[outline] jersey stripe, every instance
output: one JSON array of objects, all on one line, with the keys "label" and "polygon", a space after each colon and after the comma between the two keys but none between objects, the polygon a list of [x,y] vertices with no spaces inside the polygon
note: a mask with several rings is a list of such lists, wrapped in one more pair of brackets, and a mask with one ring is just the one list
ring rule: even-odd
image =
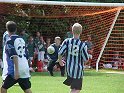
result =
[{"label": "jersey stripe", "polygon": [[87,52],[87,45],[83,42],[79,40],[81,39],[69,38],[65,40],[64,40],[59,50],[59,55],[64,55],[65,52],[66,54],[66,65],[67,75],[73,78],[82,78],[83,62],[87,61],[89,58],[89,54]]}]

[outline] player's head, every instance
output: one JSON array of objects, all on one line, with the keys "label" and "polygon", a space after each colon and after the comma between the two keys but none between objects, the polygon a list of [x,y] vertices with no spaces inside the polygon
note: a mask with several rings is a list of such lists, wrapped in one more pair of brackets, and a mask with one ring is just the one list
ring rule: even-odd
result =
[{"label": "player's head", "polygon": [[43,36],[40,36],[40,41],[44,42],[42,41],[44,41]]},{"label": "player's head", "polygon": [[9,33],[15,33],[17,29],[17,27],[16,23],[12,21],[8,21],[6,24],[6,28]]},{"label": "player's head", "polygon": [[25,30],[21,30],[21,35],[24,35],[25,34]]},{"label": "player's head", "polygon": [[50,37],[49,39],[48,37],[46,40],[47,43],[50,43],[51,41]]},{"label": "player's head", "polygon": [[41,35],[39,31],[37,31],[36,34],[37,37],[40,37]]},{"label": "player's head", "polygon": [[29,37],[29,42],[32,42],[33,40],[33,36],[31,34]]},{"label": "player's head", "polygon": [[61,41],[61,39],[58,35],[56,38],[55,36],[55,43],[58,45],[60,45]]},{"label": "player's head", "polygon": [[91,35],[87,35],[87,38],[90,42],[91,38]]},{"label": "player's head", "polygon": [[82,28],[81,24],[77,23],[75,23],[72,27],[72,33],[75,35],[80,35],[82,32]]}]

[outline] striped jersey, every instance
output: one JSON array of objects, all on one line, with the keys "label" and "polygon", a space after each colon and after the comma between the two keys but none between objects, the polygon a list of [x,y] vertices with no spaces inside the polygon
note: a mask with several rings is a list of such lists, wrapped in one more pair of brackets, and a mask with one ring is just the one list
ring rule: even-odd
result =
[{"label": "striped jersey", "polygon": [[87,61],[89,58],[89,54],[87,52],[87,45],[83,42],[79,40],[81,39],[72,38],[68,38],[64,40],[59,50],[58,54],[63,56],[65,53],[66,57],[66,65],[67,75],[72,78],[76,78],[78,79],[82,78],[83,74],[82,72],[83,68],[83,62]]},{"label": "striped jersey", "polygon": [[30,77],[29,68],[28,61],[27,59],[28,55],[27,50],[25,45],[25,41],[17,35],[11,35],[10,40],[7,41],[5,49],[5,52],[7,56],[7,60],[6,58],[8,67],[7,70],[7,75],[12,75],[10,76],[14,77],[15,68],[14,63],[12,59],[14,58],[12,57],[16,55],[18,58],[18,64],[19,74],[20,78],[26,78]]},{"label": "striped jersey", "polygon": [[3,47],[4,47],[6,43],[9,39],[10,38],[7,30],[5,33],[4,31],[3,38]]}]

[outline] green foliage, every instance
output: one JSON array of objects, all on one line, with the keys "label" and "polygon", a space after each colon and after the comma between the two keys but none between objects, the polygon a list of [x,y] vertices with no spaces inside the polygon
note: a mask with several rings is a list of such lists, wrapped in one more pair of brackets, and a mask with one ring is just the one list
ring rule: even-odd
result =
[{"label": "green foliage", "polygon": [[28,18],[24,17],[16,16],[12,15],[8,15],[7,17],[6,15],[5,22],[6,23],[8,21],[12,20],[17,23],[18,29],[20,30],[24,30],[29,28],[29,23]]},{"label": "green foliage", "polygon": [[[34,18],[17,16],[11,15],[7,15],[6,17],[5,15],[4,25],[5,27],[6,22],[12,20],[17,23],[18,29],[17,34],[19,34],[21,30],[26,30],[27,33],[32,35],[35,36],[35,34],[38,30],[39,31],[43,34],[43,36],[47,37],[51,37],[54,38],[55,36],[59,36],[64,37],[65,34],[69,26],[68,21],[70,19],[64,19],[66,20],[61,19],[57,19],[55,18],[51,19],[47,18]],[[6,30],[5,28],[4,32]],[[39,11],[38,9],[37,11]]]}]

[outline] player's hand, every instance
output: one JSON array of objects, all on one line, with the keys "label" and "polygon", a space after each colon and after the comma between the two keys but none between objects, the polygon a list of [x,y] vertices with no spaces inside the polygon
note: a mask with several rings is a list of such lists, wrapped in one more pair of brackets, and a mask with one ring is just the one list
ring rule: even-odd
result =
[{"label": "player's hand", "polygon": [[89,50],[88,51],[89,54],[93,54],[93,49]]},{"label": "player's hand", "polygon": [[61,62],[59,62],[60,66],[63,66],[63,63]]},{"label": "player's hand", "polygon": [[19,79],[19,73],[17,72],[15,72],[14,78],[15,80]]},{"label": "player's hand", "polygon": [[57,63],[59,63],[59,61],[54,62]]},{"label": "player's hand", "polygon": [[63,61],[61,61],[59,62],[60,66],[64,66],[65,64],[64,65]]},{"label": "player's hand", "polygon": [[92,60],[92,56],[93,55],[89,54],[89,59]]}]

